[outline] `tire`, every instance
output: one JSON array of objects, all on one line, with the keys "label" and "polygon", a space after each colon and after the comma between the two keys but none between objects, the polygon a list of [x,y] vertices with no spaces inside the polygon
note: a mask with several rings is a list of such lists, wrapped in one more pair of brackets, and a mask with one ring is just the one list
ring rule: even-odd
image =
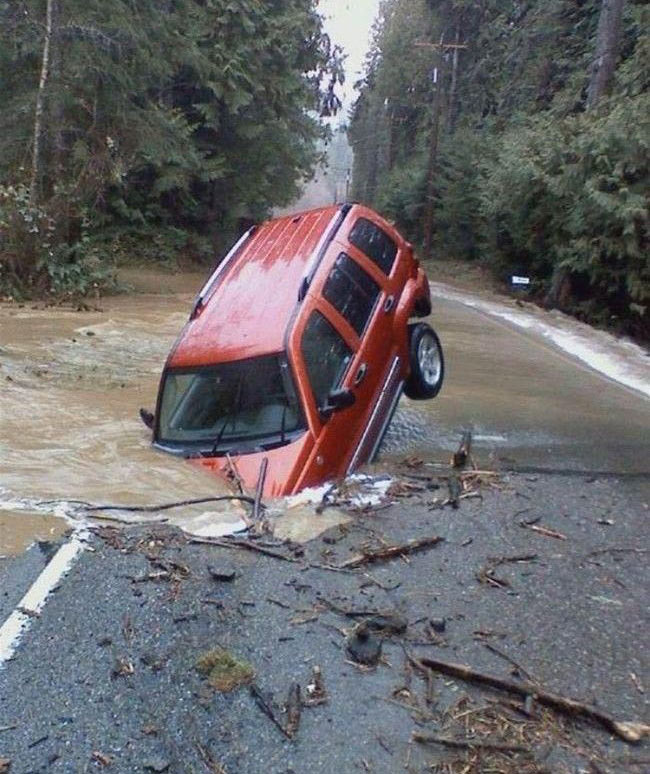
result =
[{"label": "tire", "polygon": [[438,337],[434,330],[426,323],[408,325],[409,346],[410,374],[404,385],[404,392],[409,399],[418,400],[430,399],[436,396],[441,389],[444,377],[444,358],[442,348]]}]

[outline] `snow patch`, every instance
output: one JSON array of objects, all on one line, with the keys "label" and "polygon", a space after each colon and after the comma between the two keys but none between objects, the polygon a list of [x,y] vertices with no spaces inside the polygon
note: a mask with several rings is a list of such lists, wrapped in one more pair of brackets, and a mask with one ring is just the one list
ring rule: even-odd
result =
[{"label": "snow patch", "polygon": [[555,311],[550,313],[533,307],[523,310],[509,306],[507,302],[487,300],[462,292],[442,283],[430,282],[432,294],[436,297],[457,302],[506,321],[552,342],[555,346],[584,363],[594,370],[611,379],[650,398],[650,358],[643,348],[626,339],[620,339],[606,332],[595,329],[560,312]]}]

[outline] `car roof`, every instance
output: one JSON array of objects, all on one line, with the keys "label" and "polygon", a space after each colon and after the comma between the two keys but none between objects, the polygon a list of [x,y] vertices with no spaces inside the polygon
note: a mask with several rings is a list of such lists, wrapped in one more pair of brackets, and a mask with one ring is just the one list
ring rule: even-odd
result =
[{"label": "car roof", "polygon": [[269,220],[260,224],[230,259],[224,259],[222,271],[218,268],[199,296],[197,316],[188,322],[171,353],[168,364],[173,367],[188,367],[216,362],[224,362],[282,351],[285,346],[285,332],[298,301],[298,292],[303,278],[308,274],[312,260],[318,252],[321,240],[330,231],[329,227],[341,212],[341,205],[336,205]]}]

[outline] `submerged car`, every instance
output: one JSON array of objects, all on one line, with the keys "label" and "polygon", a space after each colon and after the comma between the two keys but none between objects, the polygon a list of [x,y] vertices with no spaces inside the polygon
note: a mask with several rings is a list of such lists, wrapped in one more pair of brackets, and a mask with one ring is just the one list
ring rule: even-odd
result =
[{"label": "submerged car", "polygon": [[223,259],[197,296],[188,321],[169,354],[162,374],[153,424],[154,447],[187,458],[216,473],[232,475],[233,466],[244,484],[271,496],[285,495],[344,476],[374,458],[402,392],[412,399],[430,399],[440,391],[444,373],[443,354],[437,334],[424,322],[410,324],[410,319],[429,315],[431,308],[429,284],[410,246],[390,224],[367,207],[356,204],[333,206],[270,220],[247,231]]}]

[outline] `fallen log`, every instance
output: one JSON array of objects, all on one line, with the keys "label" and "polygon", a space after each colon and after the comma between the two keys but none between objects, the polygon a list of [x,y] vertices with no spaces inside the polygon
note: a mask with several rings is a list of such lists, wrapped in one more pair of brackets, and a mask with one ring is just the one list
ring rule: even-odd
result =
[{"label": "fallen log", "polygon": [[339,565],[337,569],[348,569],[360,567],[364,565],[382,561],[387,561],[414,553],[431,547],[443,541],[445,539],[436,535],[415,540],[411,540],[406,543],[375,550],[363,551],[361,555],[348,560]]},{"label": "fallen log", "polygon": [[413,663],[417,662],[421,668],[435,670],[444,674],[470,682],[486,685],[525,697],[532,695],[537,702],[569,716],[587,718],[597,723],[627,742],[636,743],[650,734],[650,725],[631,721],[617,721],[609,714],[585,703],[547,691],[532,683],[523,681],[518,682],[479,672],[466,665],[436,660],[425,657],[418,659],[409,656]]}]

